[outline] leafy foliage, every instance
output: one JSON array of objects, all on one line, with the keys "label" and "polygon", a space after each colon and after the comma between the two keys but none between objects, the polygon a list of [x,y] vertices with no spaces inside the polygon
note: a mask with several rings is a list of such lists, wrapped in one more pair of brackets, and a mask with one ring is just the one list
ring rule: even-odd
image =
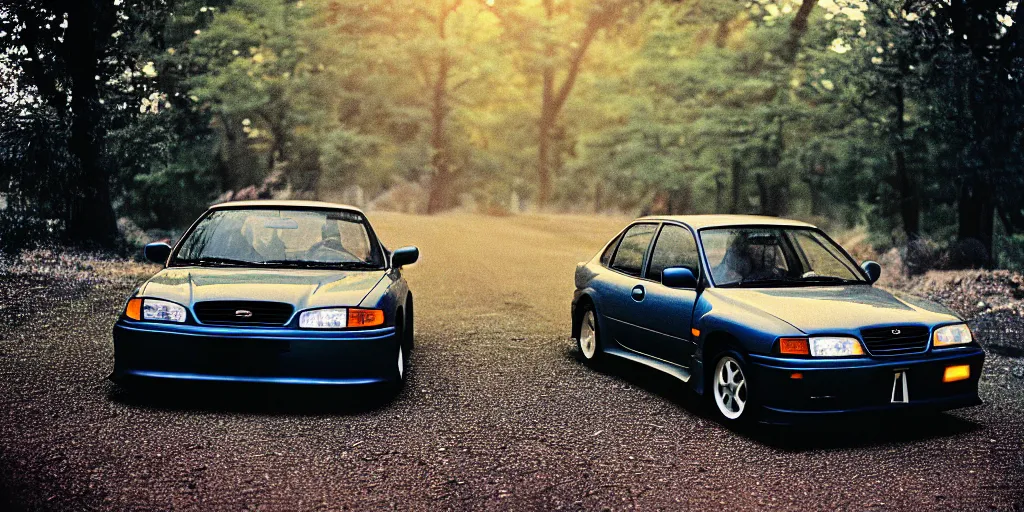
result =
[{"label": "leafy foliage", "polygon": [[[468,204],[492,213],[538,207],[581,211],[634,211],[676,213],[734,212],[803,217],[836,226],[866,225],[876,247],[934,245],[949,265],[1017,264],[1024,223],[1022,166],[1024,9],[1003,0],[935,2],[924,0],[692,0],[264,0],[92,1],[98,90],[90,96],[64,37],[81,4],[57,0],[6,1],[0,8],[0,71],[4,71],[0,163],[4,245],[18,226],[26,226],[24,239],[74,230],[76,195],[107,182],[111,206],[143,227],[180,227],[214,199],[258,194],[340,200],[401,197],[422,189],[423,197],[410,203],[431,213]],[[77,117],[68,96],[96,109],[93,116]],[[99,150],[93,165],[81,142],[90,136]]]}]

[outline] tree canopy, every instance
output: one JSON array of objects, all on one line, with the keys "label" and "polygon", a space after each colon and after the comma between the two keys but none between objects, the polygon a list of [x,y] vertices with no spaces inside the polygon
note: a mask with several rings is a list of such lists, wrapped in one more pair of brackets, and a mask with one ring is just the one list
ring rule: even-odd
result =
[{"label": "tree canopy", "polygon": [[1024,11],[1006,0],[660,0],[0,0],[0,247],[50,237],[109,247],[117,242],[116,218],[147,228],[179,229],[212,201],[242,197],[293,197],[348,201],[427,214],[463,207],[502,214],[532,209],[580,212],[753,213],[814,219],[832,226],[866,226],[876,246],[937,247],[951,266],[1024,265],[1024,174],[1022,170]]}]

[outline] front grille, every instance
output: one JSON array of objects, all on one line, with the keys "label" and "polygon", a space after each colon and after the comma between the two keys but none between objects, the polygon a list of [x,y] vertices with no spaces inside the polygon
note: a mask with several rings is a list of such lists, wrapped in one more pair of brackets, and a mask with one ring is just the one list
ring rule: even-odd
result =
[{"label": "front grille", "polygon": [[867,329],[860,331],[867,349],[872,355],[881,356],[891,356],[924,352],[927,348],[930,332],[928,327],[922,326],[894,326],[890,327]]},{"label": "front grille", "polygon": [[[291,318],[294,309],[292,305],[286,303],[259,301],[206,301],[196,303],[193,308],[198,321],[204,324],[223,325],[264,326],[282,326]],[[245,311],[252,314],[247,316]]]}]

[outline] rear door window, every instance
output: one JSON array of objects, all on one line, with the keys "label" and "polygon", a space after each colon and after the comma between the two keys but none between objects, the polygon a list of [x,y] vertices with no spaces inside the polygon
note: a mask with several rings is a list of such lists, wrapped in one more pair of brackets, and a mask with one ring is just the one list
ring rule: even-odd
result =
[{"label": "rear door window", "polygon": [[657,224],[636,224],[628,229],[624,234],[612,260],[611,268],[636,277],[640,277],[643,267],[645,255],[657,228]]},{"label": "rear door window", "polygon": [[600,259],[601,264],[607,267],[611,265],[611,260],[619,244],[620,238],[617,236],[607,247],[603,253]]}]

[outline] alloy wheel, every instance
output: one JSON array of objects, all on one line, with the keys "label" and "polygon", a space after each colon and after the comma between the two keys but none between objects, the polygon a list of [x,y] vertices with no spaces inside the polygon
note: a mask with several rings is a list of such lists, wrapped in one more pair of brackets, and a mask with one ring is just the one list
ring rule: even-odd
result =
[{"label": "alloy wheel", "polygon": [[732,420],[738,419],[743,414],[748,401],[748,388],[746,379],[739,362],[731,356],[726,355],[719,360],[715,368],[714,381],[714,395],[716,404],[721,414],[726,418]]},{"label": "alloy wheel", "polygon": [[400,343],[398,351],[397,363],[398,367],[398,376],[400,380],[404,379],[404,348]]},{"label": "alloy wheel", "polygon": [[589,360],[593,359],[596,353],[596,348],[597,344],[596,335],[595,319],[593,310],[586,310],[580,326],[579,341],[580,349],[585,359]]}]

